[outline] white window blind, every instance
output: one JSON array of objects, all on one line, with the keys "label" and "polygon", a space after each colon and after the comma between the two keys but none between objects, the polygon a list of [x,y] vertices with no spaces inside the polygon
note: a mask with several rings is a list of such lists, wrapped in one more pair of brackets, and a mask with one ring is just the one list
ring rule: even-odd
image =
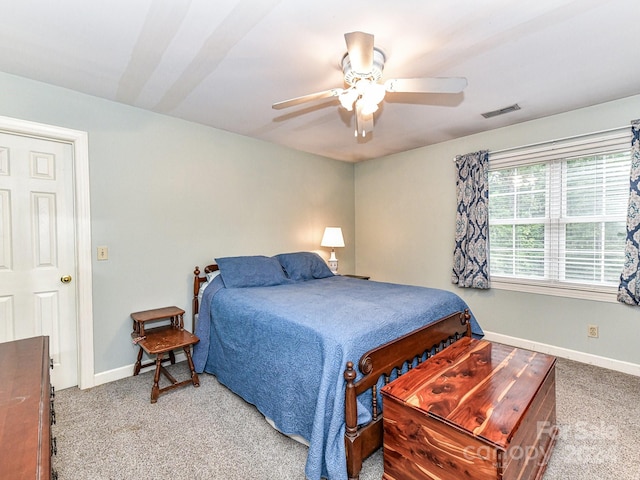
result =
[{"label": "white window blind", "polygon": [[630,154],[631,131],[629,127],[537,145],[490,155],[489,192],[490,273],[492,281],[527,283],[549,287],[590,290],[604,288],[612,291],[617,287],[623,263],[626,234],[626,214],[629,190]]}]

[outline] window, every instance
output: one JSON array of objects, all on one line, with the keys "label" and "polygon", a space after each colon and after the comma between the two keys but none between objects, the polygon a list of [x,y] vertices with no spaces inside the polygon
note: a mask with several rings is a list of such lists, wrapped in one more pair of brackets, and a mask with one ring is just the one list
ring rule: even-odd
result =
[{"label": "window", "polygon": [[493,287],[583,297],[575,291],[589,292],[614,293],[617,288],[624,261],[624,246],[626,238],[626,214],[629,190],[631,129],[627,128],[550,143],[534,147],[511,150],[500,154],[490,155],[489,195],[490,271]]}]

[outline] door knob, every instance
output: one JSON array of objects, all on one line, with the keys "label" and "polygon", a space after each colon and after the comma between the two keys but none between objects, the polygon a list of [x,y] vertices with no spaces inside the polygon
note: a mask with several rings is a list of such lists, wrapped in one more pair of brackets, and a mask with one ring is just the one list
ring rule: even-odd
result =
[{"label": "door knob", "polygon": [[61,280],[61,282],[66,284],[71,282],[72,278],[70,275],[64,275],[66,276],[62,276],[60,280]]}]

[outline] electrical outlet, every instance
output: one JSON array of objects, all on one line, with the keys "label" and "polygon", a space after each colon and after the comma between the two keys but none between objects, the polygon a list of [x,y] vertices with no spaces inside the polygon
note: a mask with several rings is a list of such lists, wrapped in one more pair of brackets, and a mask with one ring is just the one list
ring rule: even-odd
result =
[{"label": "electrical outlet", "polygon": [[597,325],[588,325],[588,327],[587,334],[589,338],[598,338],[599,336],[599,330]]},{"label": "electrical outlet", "polygon": [[108,247],[104,246],[101,246],[97,247],[97,260],[108,260]]}]

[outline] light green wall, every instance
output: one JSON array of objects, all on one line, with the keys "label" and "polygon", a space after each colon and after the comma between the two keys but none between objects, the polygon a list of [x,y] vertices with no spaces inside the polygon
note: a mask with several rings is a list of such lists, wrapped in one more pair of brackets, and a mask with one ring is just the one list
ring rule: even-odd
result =
[{"label": "light green wall", "polygon": [[[500,290],[481,291],[457,288],[450,283],[451,274],[456,202],[454,156],[483,149],[498,150],[627,125],[635,118],[640,118],[640,96],[621,100],[495,130],[399,154],[357,164],[355,172],[356,230],[356,271],[379,280],[436,287],[455,291],[466,300],[484,328],[488,331],[616,360],[640,364],[640,309],[615,303],[573,299]],[[586,334],[588,323],[600,326],[600,339],[589,339]]]},{"label": "light green wall", "polygon": [[[494,332],[638,364],[640,310],[616,304],[493,290],[485,292],[459,289],[450,284],[455,205],[455,173],[452,160],[455,155],[486,148],[495,150],[624,125],[640,115],[639,96],[464,138],[354,165],[318,157],[44,84],[0,73],[0,115],[85,131],[89,134],[93,261],[95,372],[100,373],[134,363],[136,352],[129,341],[131,311],[172,304],[184,307],[190,319],[191,270],[219,256],[250,254],[273,254],[285,251],[316,250],[327,258],[328,252],[318,246],[325,225],[342,225],[347,246],[339,251],[340,271],[372,275],[374,279],[438,287],[455,291],[468,301],[484,328]],[[110,260],[102,262],[95,261],[95,247],[108,245]],[[600,339],[586,339],[586,324],[600,325]]]},{"label": "light green wall", "polygon": [[[233,134],[13,76],[0,73],[0,115],[88,132],[90,172],[95,364],[95,374],[133,364],[136,353],[129,336],[131,329],[130,312],[173,304],[185,308],[187,320],[191,318],[192,272],[195,266],[212,263],[215,256],[258,254],[270,255],[290,251],[313,250],[328,258],[328,251],[319,247],[324,227],[330,225],[342,226],[346,245],[338,254],[341,272],[354,272],[354,165],[294,151]],[[96,246],[109,246],[109,260],[97,262]]]}]

